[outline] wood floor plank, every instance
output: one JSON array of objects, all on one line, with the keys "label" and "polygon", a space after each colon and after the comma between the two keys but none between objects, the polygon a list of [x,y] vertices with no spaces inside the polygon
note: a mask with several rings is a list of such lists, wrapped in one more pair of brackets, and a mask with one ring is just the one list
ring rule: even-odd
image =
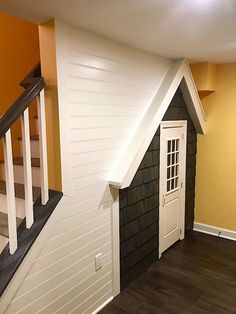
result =
[{"label": "wood floor plank", "polygon": [[179,241],[164,253],[161,259],[155,263],[144,273],[133,282],[117,297],[100,312],[100,314],[156,314],[207,314],[211,313],[218,314],[236,314],[236,242],[196,232],[189,232],[184,241]]}]

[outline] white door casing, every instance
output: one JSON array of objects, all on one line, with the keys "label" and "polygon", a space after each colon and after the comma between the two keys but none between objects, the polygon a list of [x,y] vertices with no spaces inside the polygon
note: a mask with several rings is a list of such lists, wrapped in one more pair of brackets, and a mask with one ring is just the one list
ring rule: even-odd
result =
[{"label": "white door casing", "polygon": [[187,127],[187,121],[166,121],[161,123],[160,130],[160,163],[159,208],[159,258],[163,252],[173,244],[180,239],[184,239],[185,217],[185,184],[186,162],[186,149]]}]

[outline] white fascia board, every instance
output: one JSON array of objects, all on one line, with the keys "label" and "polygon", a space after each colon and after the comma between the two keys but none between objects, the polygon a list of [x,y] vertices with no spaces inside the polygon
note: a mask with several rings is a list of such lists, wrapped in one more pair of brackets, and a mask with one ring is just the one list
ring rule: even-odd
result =
[{"label": "white fascia board", "polygon": [[183,91],[186,95],[188,109],[197,131],[197,132],[204,133],[205,125],[205,116],[201,104],[189,67],[184,60],[178,60],[173,62],[170,68],[162,82],[156,94],[153,99],[151,104],[138,127],[134,135],[127,146],[128,147],[119,161],[115,170],[112,174],[109,183],[116,188],[121,189],[128,187],[132,181],[135,174],[152,140],[154,135],[162,120],[164,115],[168,108],[171,101],[174,96],[177,89],[182,81],[184,81],[183,87]]},{"label": "white fascia board", "polygon": [[196,131],[201,134],[205,134],[205,126],[206,118],[196,86],[189,66],[188,63],[184,62],[183,67],[183,79],[180,84],[181,91],[183,92],[183,96],[187,106],[190,115],[194,124]]}]

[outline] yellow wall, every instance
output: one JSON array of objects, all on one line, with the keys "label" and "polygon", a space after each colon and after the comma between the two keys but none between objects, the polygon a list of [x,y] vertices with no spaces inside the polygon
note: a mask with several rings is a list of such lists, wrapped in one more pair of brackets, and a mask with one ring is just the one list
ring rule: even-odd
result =
[{"label": "yellow wall", "polygon": [[[5,112],[25,89],[18,85],[25,76],[39,61],[38,26],[26,21],[0,13],[0,115],[3,115]],[[17,137],[21,135],[21,130],[19,121],[17,121],[12,130],[13,136],[13,149],[15,155],[19,155],[20,148],[19,141],[17,141]],[[0,159],[3,159],[2,146],[0,148]],[[35,106],[31,111],[31,116],[35,114]],[[33,125],[32,126],[32,131],[36,131]]]},{"label": "yellow wall", "polygon": [[42,74],[45,80],[46,84],[45,95],[46,115],[47,137],[48,162],[49,178],[49,188],[60,191],[62,190],[61,175],[60,141],[59,130],[59,118],[58,105],[57,82],[56,57],[55,36],[55,32],[54,21],[50,21],[39,26],[40,49],[41,65]]},{"label": "yellow wall", "polygon": [[236,231],[236,63],[232,64],[218,65],[216,69],[216,92],[202,99],[202,101],[207,118],[207,132],[205,136],[198,135],[197,158],[196,195],[196,200],[195,221],[198,222],[211,225]]}]

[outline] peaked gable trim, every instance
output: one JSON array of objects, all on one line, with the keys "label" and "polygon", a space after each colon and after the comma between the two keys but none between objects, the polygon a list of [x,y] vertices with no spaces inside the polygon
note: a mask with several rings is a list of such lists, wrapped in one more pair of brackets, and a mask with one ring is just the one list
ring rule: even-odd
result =
[{"label": "peaked gable trim", "polygon": [[125,152],[119,161],[116,168],[112,174],[109,183],[114,187],[122,189],[128,187],[131,183],[138,168],[151,142],[153,137],[163,118],[178,87],[180,86],[190,115],[197,132],[203,134],[205,133],[205,123],[206,119],[196,87],[188,63],[184,60],[178,60],[173,62],[170,68],[162,82],[147,111],[133,136],[130,141]]}]

